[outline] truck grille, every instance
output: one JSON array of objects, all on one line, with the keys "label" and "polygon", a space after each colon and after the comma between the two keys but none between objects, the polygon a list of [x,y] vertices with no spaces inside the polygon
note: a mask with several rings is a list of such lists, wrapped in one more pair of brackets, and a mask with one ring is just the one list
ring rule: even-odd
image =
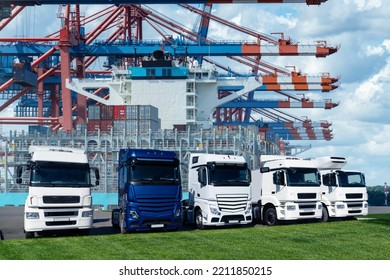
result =
[{"label": "truck grille", "polygon": [[72,216],[76,216],[77,218],[78,214],[78,211],[64,211],[60,212],[45,212],[44,215],[46,217],[58,217],[65,216],[67,217]]},{"label": "truck grille", "polygon": [[347,204],[348,208],[361,208],[363,207],[363,203],[361,202],[348,202]]},{"label": "truck grille", "polygon": [[244,194],[245,195],[239,194],[228,194],[226,195],[217,195],[217,200],[218,206],[221,211],[232,212],[245,211],[247,204],[248,199],[248,195]]},{"label": "truck grille", "polygon": [[297,195],[298,199],[315,199],[317,196],[317,194],[315,193],[298,193]]},{"label": "truck grille", "polygon": [[348,193],[350,194],[346,194],[346,198],[349,199],[361,199],[363,198],[363,194],[361,193]]},{"label": "truck grille", "polygon": [[76,203],[80,203],[80,197],[78,196],[43,196],[43,202],[46,204],[59,204]]},{"label": "truck grille", "polygon": [[317,204],[312,202],[310,203],[298,203],[299,210],[299,215],[302,217],[313,217],[317,208]]},{"label": "truck grille", "polygon": [[160,213],[167,213],[167,212],[171,213],[174,211],[176,203],[176,195],[171,196],[168,194],[164,196],[165,195],[159,195],[159,197],[150,197],[150,195],[148,195],[144,197],[143,196],[138,194],[137,198],[138,206],[140,211],[145,214],[149,213],[154,215]]}]

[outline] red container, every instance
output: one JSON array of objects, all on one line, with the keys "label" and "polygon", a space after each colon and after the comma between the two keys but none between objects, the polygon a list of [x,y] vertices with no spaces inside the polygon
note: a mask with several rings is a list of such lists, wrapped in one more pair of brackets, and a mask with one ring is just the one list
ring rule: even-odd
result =
[{"label": "red container", "polygon": [[103,133],[110,133],[113,126],[113,121],[111,120],[102,120],[100,123],[100,131]]},{"label": "red container", "polygon": [[115,105],[117,106],[113,106],[113,120],[125,120],[126,118],[126,106],[124,105]]},{"label": "red container", "polygon": [[90,120],[89,119],[87,128],[88,132],[95,132],[99,130],[100,128],[100,120]]}]

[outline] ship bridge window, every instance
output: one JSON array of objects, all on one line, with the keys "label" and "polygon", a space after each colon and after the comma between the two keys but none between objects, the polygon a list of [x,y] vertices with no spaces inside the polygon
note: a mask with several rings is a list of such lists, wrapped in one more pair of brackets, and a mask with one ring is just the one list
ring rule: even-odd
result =
[{"label": "ship bridge window", "polygon": [[172,69],[168,68],[164,68],[163,70],[162,68],[162,76],[165,77],[171,77],[172,75]]},{"label": "ship bridge window", "polygon": [[156,74],[156,70],[154,69],[146,69],[146,77],[151,78],[155,78]]},{"label": "ship bridge window", "polygon": [[186,86],[186,92],[191,93],[195,91],[195,83],[193,82],[188,82]]}]

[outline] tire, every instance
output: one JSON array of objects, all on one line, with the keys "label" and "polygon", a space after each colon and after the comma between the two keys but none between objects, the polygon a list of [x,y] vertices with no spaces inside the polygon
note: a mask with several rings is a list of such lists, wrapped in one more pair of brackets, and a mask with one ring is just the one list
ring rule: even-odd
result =
[{"label": "tire", "polygon": [[26,239],[30,239],[35,237],[35,233],[33,232],[25,232],[25,237]]},{"label": "tire", "polygon": [[269,208],[265,211],[264,215],[263,220],[264,225],[269,226],[273,226],[279,223],[278,222],[276,211],[275,208]]},{"label": "tire", "polygon": [[203,218],[202,212],[201,210],[197,210],[195,216],[195,218],[196,228],[200,230],[204,229]]},{"label": "tire", "polygon": [[119,225],[121,234],[123,234],[127,233],[127,230],[124,224],[125,223],[124,214],[122,211],[119,215],[120,219],[119,217]]},{"label": "tire", "polygon": [[323,222],[327,222],[329,219],[329,214],[326,206],[323,205],[322,210],[322,214],[321,221]]},{"label": "tire", "polygon": [[[118,229],[119,231],[120,225],[119,227],[119,222],[120,218],[119,217],[120,213],[119,209],[114,209],[113,211],[112,209],[111,220],[113,228]],[[118,216],[118,218],[114,217],[117,216]]]}]

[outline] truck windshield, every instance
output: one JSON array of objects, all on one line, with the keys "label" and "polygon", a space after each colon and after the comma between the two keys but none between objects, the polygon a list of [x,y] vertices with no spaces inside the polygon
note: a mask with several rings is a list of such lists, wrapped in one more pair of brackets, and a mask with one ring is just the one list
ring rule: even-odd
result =
[{"label": "truck windshield", "polygon": [[146,162],[140,161],[136,161],[138,162],[129,169],[129,180],[132,182],[146,183],[149,184],[156,182],[163,182],[166,184],[176,184],[180,182],[180,175],[179,168],[178,164],[173,162],[145,161]]},{"label": "truck windshield", "polygon": [[31,186],[59,187],[91,187],[90,172],[89,164],[71,163],[49,162],[37,162],[37,165],[32,168],[31,175]]},{"label": "truck windshield", "polygon": [[249,170],[243,165],[216,165],[212,167],[214,168],[209,168],[209,180],[212,185],[217,186],[250,186],[250,179]]},{"label": "truck windshield", "polygon": [[289,168],[286,171],[287,186],[320,186],[318,169],[314,168]]},{"label": "truck windshield", "polygon": [[339,183],[340,187],[365,187],[365,179],[363,174],[359,172],[355,172],[337,171],[338,175]]}]

